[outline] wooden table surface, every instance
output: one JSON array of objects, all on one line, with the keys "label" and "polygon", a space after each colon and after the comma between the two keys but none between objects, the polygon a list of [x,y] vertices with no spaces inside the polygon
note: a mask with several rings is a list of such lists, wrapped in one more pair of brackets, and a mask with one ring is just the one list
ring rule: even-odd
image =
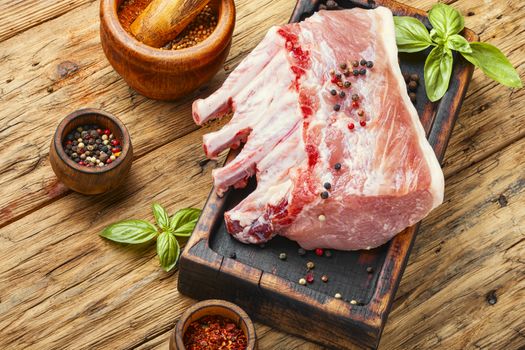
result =
[{"label": "wooden table surface", "polygon": [[[218,163],[198,164],[202,160],[201,135],[220,126],[220,122],[202,129],[193,124],[189,107],[199,92],[178,102],[158,102],[142,97],[128,87],[107,62],[99,42],[98,0],[0,1],[0,259],[0,349],[167,349],[168,336],[180,314],[195,302],[177,292],[177,272],[165,273],[159,268],[154,246],[127,247],[102,240],[97,234],[108,224],[124,218],[152,219],[150,204],[157,200],[172,212],[184,206],[202,207],[211,187],[211,171]],[[517,349],[525,347],[525,89],[513,91],[495,83],[476,70],[444,160],[446,189],[445,202],[423,222],[381,341],[380,349]],[[87,197],[71,192],[56,180],[48,159],[49,142],[58,123],[66,114],[80,107],[102,108],[118,116],[128,126],[136,153],[133,167],[125,185],[111,194]],[[466,25],[504,51],[525,79],[525,1],[451,0],[466,18]],[[227,64],[233,67],[257,44],[270,26],[287,22],[295,2],[290,0],[239,0],[236,30]],[[316,345],[257,324],[260,349],[320,349]],[[206,95],[219,86],[226,74],[223,70],[200,93]],[[416,0],[407,3],[428,10],[434,1]]]}]

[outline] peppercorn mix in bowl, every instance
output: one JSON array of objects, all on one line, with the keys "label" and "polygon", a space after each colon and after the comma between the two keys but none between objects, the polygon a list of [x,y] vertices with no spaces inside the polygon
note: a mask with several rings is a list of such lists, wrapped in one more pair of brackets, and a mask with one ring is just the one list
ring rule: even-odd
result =
[{"label": "peppercorn mix in bowl", "polygon": [[118,186],[124,179],[130,169],[133,155],[131,139],[125,126],[119,119],[104,111],[89,108],[78,110],[70,114],[58,125],[50,145],[50,161],[53,170],[61,182],[74,191],[85,194],[97,194],[106,192]]}]

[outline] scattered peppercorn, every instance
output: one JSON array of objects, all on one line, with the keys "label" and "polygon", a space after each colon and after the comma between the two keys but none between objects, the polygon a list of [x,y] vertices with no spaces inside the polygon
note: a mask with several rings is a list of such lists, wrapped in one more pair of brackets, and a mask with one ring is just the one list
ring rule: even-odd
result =
[{"label": "scattered peppercorn", "polygon": [[369,266],[366,268],[367,273],[373,273],[374,271],[373,267]]},{"label": "scattered peppercorn", "polygon": [[322,214],[321,213],[318,217],[319,221],[324,222],[326,220],[326,216]]},{"label": "scattered peppercorn", "polygon": [[372,68],[374,64],[373,63],[372,61],[368,61],[366,64],[367,69],[368,68]]},{"label": "scattered peppercorn", "polygon": [[285,254],[284,252],[279,254],[279,259],[282,260],[286,260],[287,258],[286,252]]},{"label": "scattered peppercorn", "polygon": [[314,282],[314,277],[313,273],[307,273],[305,277],[306,277],[306,281],[310,284]]},{"label": "scattered peppercorn", "polygon": [[306,283],[307,283],[305,278],[300,278],[298,282],[299,282],[300,285],[306,285]]},{"label": "scattered peppercorn", "polygon": [[335,70],[333,69],[332,68],[329,72],[330,75],[335,75]]},{"label": "scattered peppercorn", "polygon": [[341,164],[339,163],[335,163],[334,168],[336,170],[340,170],[341,168]]},{"label": "scattered peppercorn", "polygon": [[306,255],[306,250],[302,248],[300,248],[298,249],[298,253],[301,257],[302,256]]},{"label": "scattered peppercorn", "polygon": [[332,253],[331,250],[325,250],[324,255],[326,255],[324,256],[328,258],[332,257]]},{"label": "scattered peppercorn", "polygon": [[341,107],[339,104],[335,104],[333,107],[334,111],[339,111]]},{"label": "scattered peppercorn", "polygon": [[403,74],[402,72],[405,82],[408,83],[409,83],[410,79],[410,74],[405,72]]},{"label": "scattered peppercorn", "polygon": [[350,301],[350,304],[355,305],[357,304],[357,301],[353,299]]},{"label": "scattered peppercorn", "polygon": [[361,75],[365,75],[366,73],[366,69],[363,68],[359,70],[359,74]]},{"label": "scattered peppercorn", "polygon": [[333,94],[333,96],[337,95],[337,91],[334,89],[333,88],[330,92],[332,96]]},{"label": "scattered peppercorn", "polygon": [[331,188],[331,184],[329,182],[325,182],[323,185],[323,186],[325,189],[330,190]]},{"label": "scattered peppercorn", "polygon": [[359,96],[357,94],[353,94],[352,96],[352,100],[355,101],[359,100]]},{"label": "scattered peppercorn", "polygon": [[322,199],[327,199],[329,197],[329,193],[326,191],[322,191],[320,195]]},{"label": "scattered peppercorn", "polygon": [[496,290],[492,290],[487,294],[486,299],[487,303],[490,305],[495,305],[497,302]]},{"label": "scattered peppercorn", "polygon": [[341,69],[344,70],[347,68],[347,64],[345,63],[341,63],[340,66]]},{"label": "scattered peppercorn", "polygon": [[364,121],[360,121],[360,125],[363,127],[366,126],[366,121],[362,120]]},{"label": "scattered peppercorn", "polygon": [[336,79],[340,80],[342,77],[343,76],[339,73],[338,73],[335,75]]},{"label": "scattered peppercorn", "polygon": [[359,70],[358,69],[354,69],[353,71],[353,75],[355,76],[359,75]]},{"label": "scattered peppercorn", "polygon": [[335,293],[334,297],[337,299],[341,299],[342,297],[343,296],[339,293]]},{"label": "scattered peppercorn", "polygon": [[351,86],[351,82],[349,81],[345,81],[344,83],[344,87],[347,88],[349,88]]},{"label": "scattered peppercorn", "polygon": [[316,249],[315,250],[315,254],[318,256],[323,256],[324,250],[322,248],[318,248]]},{"label": "scattered peppercorn", "polygon": [[311,261],[307,262],[306,266],[308,270],[311,270],[315,268],[315,264]]},{"label": "scattered peppercorn", "polygon": [[417,82],[414,81],[410,81],[408,85],[408,89],[411,91],[416,91],[416,90],[418,86]]},{"label": "scattered peppercorn", "polygon": [[363,67],[364,66],[367,64],[367,61],[364,59],[361,59],[360,63]]},{"label": "scattered peppercorn", "polygon": [[328,276],[324,275],[321,277],[321,279],[324,283],[328,282]]},{"label": "scattered peppercorn", "polygon": [[346,95],[347,94],[343,91],[340,91],[339,93],[339,97],[344,98]]},{"label": "scattered peppercorn", "polygon": [[344,76],[346,77],[350,76],[350,71],[349,70],[345,70],[343,73]]},{"label": "scattered peppercorn", "polygon": [[411,74],[409,78],[410,78],[410,80],[417,82],[419,82],[419,75],[415,73],[413,74]]},{"label": "scattered peppercorn", "polygon": [[357,114],[360,116],[363,116],[364,115],[364,111],[362,110],[358,110]]},{"label": "scattered peppercorn", "polygon": [[347,126],[349,130],[353,130],[355,127],[354,123],[349,123]]},{"label": "scattered peppercorn", "polygon": [[328,0],[327,2],[326,0],[326,6],[328,10],[333,10],[338,8],[338,3],[336,1],[332,0]]},{"label": "scattered peppercorn", "polygon": [[409,93],[409,97],[411,101],[411,102],[415,103],[417,99],[417,96],[415,92],[411,92]]}]

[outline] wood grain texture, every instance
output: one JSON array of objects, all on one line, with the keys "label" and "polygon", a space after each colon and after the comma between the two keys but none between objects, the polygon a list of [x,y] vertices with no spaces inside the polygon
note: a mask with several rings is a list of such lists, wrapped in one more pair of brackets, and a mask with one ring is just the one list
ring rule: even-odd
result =
[{"label": "wood grain texture", "polygon": [[[98,2],[89,0],[55,1],[3,1],[0,50],[0,226],[10,225],[0,230],[0,249],[5,262],[0,271],[0,349],[55,348],[167,349],[169,335],[177,319],[193,301],[179,295],[175,289],[177,273],[165,274],[160,270],[152,247],[127,248],[99,240],[98,230],[114,220],[132,217],[151,219],[149,204],[156,199],[174,210],[183,205],[202,205],[211,185],[210,170],[215,164],[206,162],[201,179],[200,136],[209,130],[186,135],[197,129],[189,117],[191,96],[176,103],[158,103],[142,97],[127,87],[104,58],[98,39]],[[522,349],[525,345],[523,280],[524,232],[523,190],[514,179],[523,178],[524,90],[513,91],[495,83],[476,71],[446,153],[444,170],[447,176],[446,203],[426,220],[420,231],[381,342],[380,349],[396,350],[423,349]],[[131,131],[136,153],[130,185],[114,196],[90,199],[68,192],[55,181],[47,157],[50,138],[59,120],[74,109],[87,106],[103,108],[121,118]],[[522,21],[525,15],[522,1],[448,0],[465,15],[466,26],[503,50],[525,79],[524,35]],[[238,13],[232,48],[227,64],[232,68],[255,46],[270,26],[287,22],[295,2],[284,0],[261,1],[237,0]],[[320,347],[256,323],[260,350],[287,349],[312,350]],[[227,73],[221,72],[200,94],[205,95],[220,85]],[[429,10],[434,0],[413,0],[409,5]],[[494,290],[498,300],[493,307],[486,302],[487,294]],[[173,142],[185,134],[189,139]],[[184,145],[196,147],[189,152]],[[187,188],[194,179],[195,187]]]}]

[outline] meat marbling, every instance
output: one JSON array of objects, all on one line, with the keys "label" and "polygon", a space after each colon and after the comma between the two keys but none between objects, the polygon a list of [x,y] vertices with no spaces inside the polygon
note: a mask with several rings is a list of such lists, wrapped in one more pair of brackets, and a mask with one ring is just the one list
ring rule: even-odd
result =
[{"label": "meat marbling", "polygon": [[[416,111],[407,94],[404,80],[398,64],[392,13],[384,7],[371,10],[358,9],[335,11],[321,11],[302,22],[271,28],[262,41],[229,76],[221,88],[207,98],[194,101],[193,116],[197,125],[234,111],[231,121],[220,130],[204,135],[204,151],[212,159],[225,149],[245,143],[239,155],[227,165],[213,172],[215,188],[220,196],[231,186],[242,188],[253,174],[257,176],[257,188],[236,207],[225,213],[226,227],[233,236],[244,243],[263,243],[278,234],[296,241],[305,249],[328,248],[347,250],[367,249],[381,245],[405,228],[416,223],[442,202],[444,187],[443,173],[432,149],[427,141]],[[351,62],[363,59],[374,62],[364,75],[344,74],[342,63],[352,72]],[[325,200],[319,195],[326,190],[330,196]],[[322,186],[326,183],[332,185],[329,191]],[[345,81],[352,82],[350,87],[343,86]],[[341,163],[338,171],[335,163]]]}]

